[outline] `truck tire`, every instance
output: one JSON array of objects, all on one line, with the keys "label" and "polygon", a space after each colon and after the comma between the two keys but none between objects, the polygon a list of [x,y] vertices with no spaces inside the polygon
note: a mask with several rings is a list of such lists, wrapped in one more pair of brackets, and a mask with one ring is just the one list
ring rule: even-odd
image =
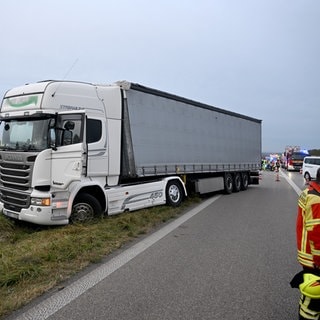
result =
[{"label": "truck tire", "polygon": [[304,176],[304,178],[306,181],[310,181],[311,179],[311,177],[309,173],[307,171]]},{"label": "truck tire", "polygon": [[234,181],[233,190],[235,192],[239,192],[241,189],[241,177],[240,173],[235,173],[234,177]]},{"label": "truck tire", "polygon": [[96,217],[101,217],[102,213],[102,209],[100,204],[98,200],[94,197],[91,195],[86,193],[82,193],[77,196],[74,202],[71,215],[69,220],[73,223],[81,223],[91,221]]},{"label": "truck tire", "polygon": [[233,190],[233,179],[231,174],[230,173],[226,173],[228,174],[225,174],[224,181],[224,189],[226,194],[231,194]]},{"label": "truck tire", "polygon": [[248,188],[249,182],[249,178],[248,173],[244,172],[243,174],[242,172],[242,177],[241,190],[247,190]]},{"label": "truck tire", "polygon": [[179,181],[177,180],[172,180],[167,183],[166,190],[166,203],[171,206],[176,207],[180,205],[183,199],[182,189]]}]

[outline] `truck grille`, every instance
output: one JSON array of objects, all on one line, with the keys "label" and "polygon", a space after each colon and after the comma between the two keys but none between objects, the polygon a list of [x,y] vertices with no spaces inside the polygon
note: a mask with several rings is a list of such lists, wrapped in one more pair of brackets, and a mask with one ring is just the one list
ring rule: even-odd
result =
[{"label": "truck grille", "polygon": [[[17,161],[6,160],[6,153],[1,154],[0,161],[0,199],[6,209],[18,212],[20,212],[22,208],[27,208],[30,204],[31,184],[31,180],[33,165],[35,158],[29,154],[26,154],[19,158],[19,162]],[[14,158],[11,153],[8,157],[10,159]]]}]

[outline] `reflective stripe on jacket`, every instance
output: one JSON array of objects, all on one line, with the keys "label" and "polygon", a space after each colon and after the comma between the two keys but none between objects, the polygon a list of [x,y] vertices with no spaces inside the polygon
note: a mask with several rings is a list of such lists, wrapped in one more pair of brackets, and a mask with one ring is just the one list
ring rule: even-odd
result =
[{"label": "reflective stripe on jacket", "polygon": [[315,265],[320,266],[320,185],[315,182],[311,182],[309,187],[302,192],[298,201],[298,213],[296,227],[298,257],[299,262],[302,266],[313,268]]}]

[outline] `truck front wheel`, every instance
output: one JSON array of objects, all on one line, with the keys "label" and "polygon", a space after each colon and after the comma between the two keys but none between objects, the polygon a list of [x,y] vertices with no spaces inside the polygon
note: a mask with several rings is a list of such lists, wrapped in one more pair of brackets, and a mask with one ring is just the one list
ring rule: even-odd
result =
[{"label": "truck front wheel", "polygon": [[101,216],[102,212],[102,209],[100,204],[98,200],[94,197],[89,194],[83,193],[77,196],[74,202],[70,219],[72,223],[81,223],[90,221],[97,217]]},{"label": "truck front wheel", "polygon": [[172,180],[174,181],[169,181],[166,187],[166,200],[167,204],[171,206],[176,207],[180,205],[183,199],[182,190],[180,183],[176,180]]}]

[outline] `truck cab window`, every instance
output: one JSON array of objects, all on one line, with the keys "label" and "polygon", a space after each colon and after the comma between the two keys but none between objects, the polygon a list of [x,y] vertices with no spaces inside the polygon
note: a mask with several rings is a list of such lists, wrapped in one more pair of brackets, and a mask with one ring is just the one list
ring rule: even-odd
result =
[{"label": "truck cab window", "polygon": [[92,119],[87,119],[87,124],[86,139],[87,143],[91,143],[96,142],[100,140],[102,135],[102,125],[100,120]]},{"label": "truck cab window", "polygon": [[59,119],[58,123],[57,137],[56,142],[57,140],[57,146],[67,145],[79,143],[83,141],[82,127],[83,125],[82,116],[80,115],[73,115],[72,117],[70,116],[63,116]]}]

